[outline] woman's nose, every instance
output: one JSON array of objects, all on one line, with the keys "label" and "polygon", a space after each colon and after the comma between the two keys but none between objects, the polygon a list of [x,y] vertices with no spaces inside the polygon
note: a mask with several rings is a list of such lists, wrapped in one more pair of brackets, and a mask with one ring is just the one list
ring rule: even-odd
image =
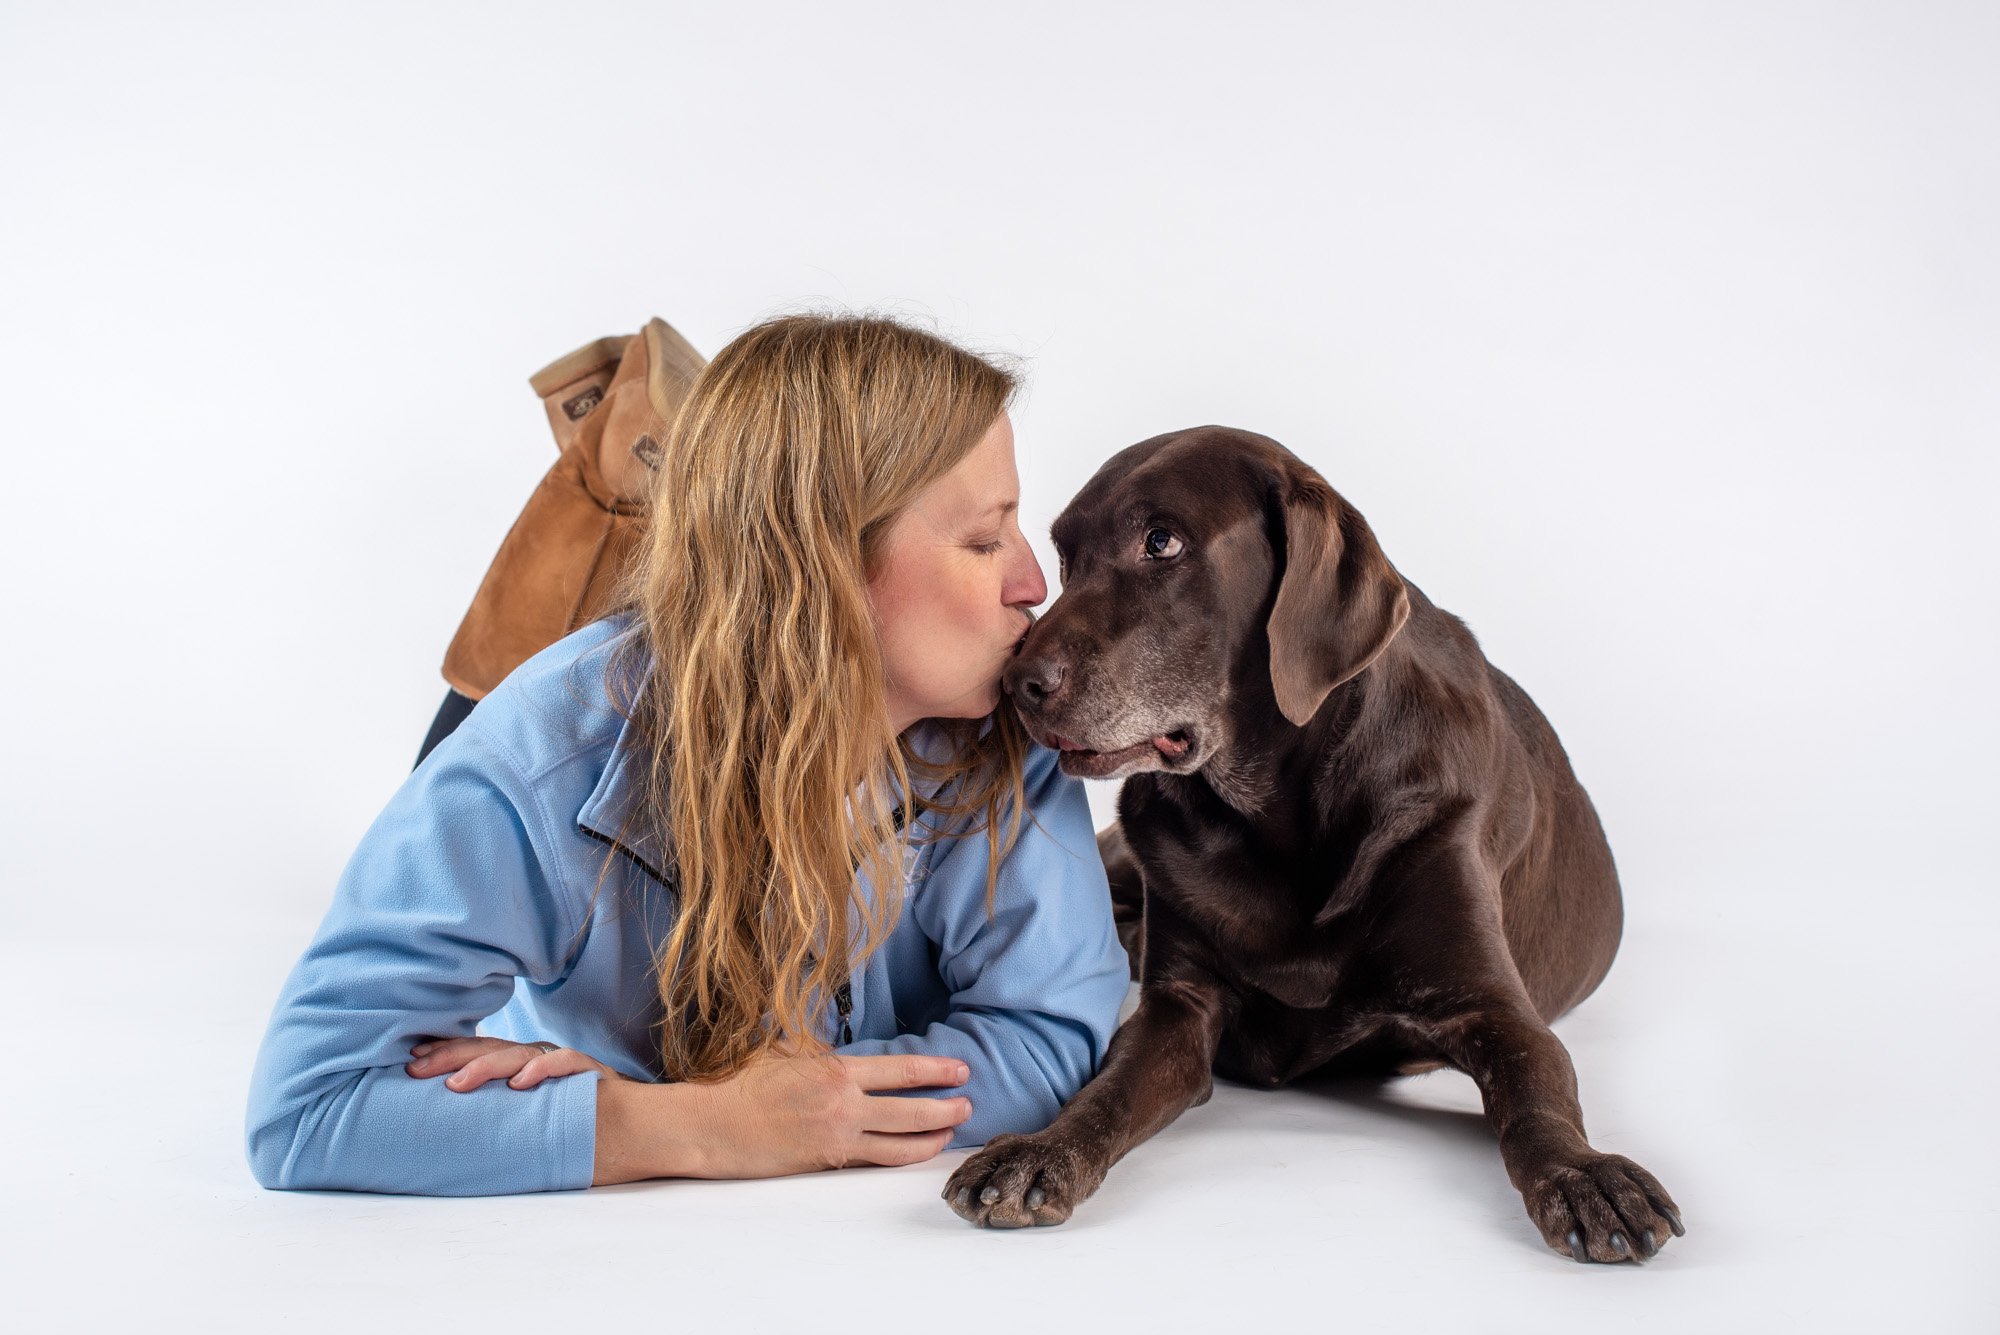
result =
[{"label": "woman's nose", "polygon": [[1022,549],[1024,559],[1012,574],[1004,601],[1011,606],[1037,606],[1046,600],[1048,593],[1045,577],[1032,549],[1024,543]]}]

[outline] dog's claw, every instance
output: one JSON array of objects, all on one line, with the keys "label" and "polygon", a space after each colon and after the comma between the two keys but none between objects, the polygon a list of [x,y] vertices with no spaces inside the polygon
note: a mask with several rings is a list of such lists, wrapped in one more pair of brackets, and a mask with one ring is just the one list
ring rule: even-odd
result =
[{"label": "dog's claw", "polygon": [[1679,1216],[1674,1210],[1664,1207],[1656,1207],[1669,1223],[1675,1236],[1684,1236],[1686,1231]]},{"label": "dog's claw", "polygon": [[1655,1257],[1667,1244],[1670,1226],[1680,1223],[1664,1190],[1648,1171],[1620,1156],[1589,1151],[1575,1156],[1554,1155],[1523,1191],[1531,1219],[1543,1230],[1544,1240],[1560,1255],[1567,1249],[1574,1260],[1607,1263],[1642,1263]]},{"label": "dog's claw", "polygon": [[982,1204],[991,1205],[997,1202],[1000,1197],[999,1189],[992,1185],[988,1185],[982,1189],[979,1198]]},{"label": "dog's claw", "polygon": [[1039,1208],[1044,1203],[1045,1195],[1041,1187],[1036,1187],[1029,1190],[1025,1198],[1025,1205],[1031,1209]]}]

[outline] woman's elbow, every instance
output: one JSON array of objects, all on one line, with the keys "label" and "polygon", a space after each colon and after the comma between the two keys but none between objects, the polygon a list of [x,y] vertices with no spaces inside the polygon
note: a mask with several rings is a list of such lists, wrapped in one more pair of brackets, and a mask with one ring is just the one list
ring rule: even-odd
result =
[{"label": "woman's elbow", "polygon": [[309,1093],[299,1087],[283,1093],[275,1088],[254,1088],[245,1119],[245,1153],[253,1178],[267,1190],[363,1189],[345,1179],[327,1154],[328,1130],[336,1115],[338,1090]]},{"label": "woman's elbow", "polygon": [[260,1186],[273,1190],[305,1189],[313,1185],[299,1180],[295,1153],[298,1118],[294,1116],[251,1123],[246,1129],[246,1154],[251,1173]]}]

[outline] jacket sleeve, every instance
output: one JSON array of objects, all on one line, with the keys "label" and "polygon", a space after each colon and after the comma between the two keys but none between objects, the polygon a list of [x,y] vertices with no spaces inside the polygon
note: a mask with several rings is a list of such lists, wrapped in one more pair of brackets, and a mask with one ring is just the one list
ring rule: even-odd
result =
[{"label": "jacket sleeve", "polygon": [[588,1187],[594,1168],[597,1072],[565,1076],[523,1092],[494,1081],[466,1094],[404,1072],[410,1047],[425,1037],[465,1037],[510,999],[516,975],[547,983],[560,976],[584,917],[556,872],[548,814],[507,755],[468,722],[446,740],[404,784],[365,835],[338,882],[332,907],[278,997],[252,1076],[246,1121],[247,1156],[256,1179],[267,1188],[356,1190],[434,1195],[485,1195]]},{"label": "jacket sleeve", "polygon": [[936,948],[938,969],[951,997],[950,1013],[921,1032],[842,1045],[845,1054],[919,1053],[960,1058],[971,1072],[965,1085],[953,1091],[910,1091],[919,1097],[967,1096],[974,1115],[955,1130],[951,1148],[979,1145],[1001,1133],[1040,1131],[1096,1072],[1108,1045],[1130,982],[1127,956],[1116,935],[1109,892],[1082,783],[1057,769],[1055,752],[1036,746],[1023,769],[1027,808],[1017,840],[998,870],[992,917],[987,914],[985,886],[990,847],[985,833],[953,839],[940,847],[927,878],[906,903]]}]

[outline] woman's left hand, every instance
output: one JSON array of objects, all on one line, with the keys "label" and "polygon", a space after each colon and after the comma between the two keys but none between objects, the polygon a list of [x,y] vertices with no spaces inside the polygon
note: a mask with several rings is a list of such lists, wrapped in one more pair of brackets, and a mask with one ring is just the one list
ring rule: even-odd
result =
[{"label": "woman's left hand", "polygon": [[609,1080],[626,1078],[601,1062],[576,1049],[533,1044],[520,1044],[494,1037],[474,1037],[422,1042],[411,1049],[413,1060],[404,1067],[412,1078],[427,1078],[444,1075],[446,1088],[466,1093],[493,1079],[505,1079],[512,1089],[530,1089],[546,1079],[596,1070]]}]

